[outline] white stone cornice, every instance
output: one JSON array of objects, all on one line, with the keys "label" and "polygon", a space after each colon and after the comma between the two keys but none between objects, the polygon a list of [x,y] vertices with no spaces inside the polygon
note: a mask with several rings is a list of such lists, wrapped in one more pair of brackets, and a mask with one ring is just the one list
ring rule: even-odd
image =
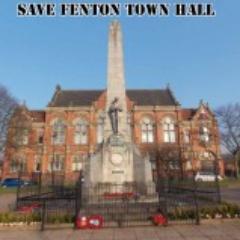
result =
[{"label": "white stone cornice", "polygon": [[182,109],[178,106],[138,106],[136,104],[133,108],[133,111],[166,111],[166,112],[179,110]]},{"label": "white stone cornice", "polygon": [[92,106],[80,106],[76,107],[50,107],[46,108],[46,112],[53,112],[60,111],[58,112],[67,111],[79,111],[84,112],[82,111],[88,112],[93,111],[94,107],[93,109]]}]

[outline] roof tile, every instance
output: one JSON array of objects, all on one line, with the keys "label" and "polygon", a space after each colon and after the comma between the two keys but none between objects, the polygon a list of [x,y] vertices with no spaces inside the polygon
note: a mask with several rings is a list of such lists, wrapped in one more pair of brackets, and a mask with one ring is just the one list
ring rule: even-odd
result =
[{"label": "roof tile", "polygon": [[[51,107],[65,107],[74,106],[72,107],[81,106],[88,106],[92,105],[94,101],[97,101],[100,96],[105,90],[62,90],[56,93],[53,99],[49,105]],[[142,106],[175,106],[179,104],[175,99],[172,93],[169,89],[159,90],[145,90],[136,89],[132,90],[127,90],[126,93],[129,98],[137,105]]]}]

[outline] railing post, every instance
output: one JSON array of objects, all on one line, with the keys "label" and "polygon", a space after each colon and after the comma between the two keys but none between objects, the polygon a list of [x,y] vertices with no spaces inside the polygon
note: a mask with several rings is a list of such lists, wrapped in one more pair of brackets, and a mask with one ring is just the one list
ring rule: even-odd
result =
[{"label": "railing post", "polygon": [[168,216],[168,204],[169,198],[168,200],[169,186],[169,179],[167,176],[166,181],[165,183],[164,181],[164,189],[165,201],[164,210],[164,214],[166,218],[166,227],[168,224],[168,219],[169,221]]},{"label": "railing post", "polygon": [[76,230],[77,226],[77,221],[79,212],[81,208],[81,203],[82,193],[82,189],[83,175],[81,170],[80,172],[79,178],[78,180],[75,187],[75,218],[74,227]]},{"label": "railing post", "polygon": [[18,182],[16,196],[16,208],[17,210],[19,206],[19,202],[20,190],[20,186],[21,188],[20,183],[21,176],[21,172],[19,169],[18,174]]},{"label": "railing post", "polygon": [[168,224],[168,194],[167,179],[163,178],[162,180],[159,176],[157,181],[158,183],[158,197],[159,205],[159,209],[162,213],[166,219],[166,223],[165,226],[169,225]]},{"label": "railing post", "polygon": [[219,157],[215,156],[215,179],[217,194],[217,201],[220,205],[221,201],[221,195],[219,181],[218,177],[219,175],[219,167],[218,158]]},{"label": "railing post", "polygon": [[222,201],[221,197],[221,193],[219,184],[219,180],[217,178],[217,190],[218,198],[218,202],[220,205]]},{"label": "railing post", "polygon": [[38,174],[38,194],[41,194],[42,190],[42,174],[41,170]]},{"label": "railing post", "polygon": [[200,220],[199,205],[197,191],[197,184],[195,178],[195,172],[193,176],[194,192],[194,196],[195,212],[195,223],[196,225],[200,225]]},{"label": "railing post", "polygon": [[41,216],[42,214],[41,219],[41,231],[44,231],[45,227],[46,213],[46,200],[44,200],[42,206],[42,212]]}]

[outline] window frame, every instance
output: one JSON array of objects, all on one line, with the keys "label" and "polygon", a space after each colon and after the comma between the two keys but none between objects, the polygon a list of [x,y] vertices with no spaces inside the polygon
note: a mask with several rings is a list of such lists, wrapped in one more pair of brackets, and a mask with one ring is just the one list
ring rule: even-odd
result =
[{"label": "window frame", "polygon": [[171,117],[164,117],[162,122],[163,130],[163,141],[164,143],[168,143],[173,144],[171,143],[176,143],[176,133],[175,122],[173,118]]},{"label": "window frame", "polygon": [[201,143],[208,144],[211,142],[210,134],[210,130],[208,126],[204,125],[201,125],[199,131],[199,138]]},{"label": "window frame", "polygon": [[103,116],[102,118],[101,115],[98,119],[97,124],[97,131],[96,129],[97,136],[96,138],[97,144],[101,144],[103,142],[104,138],[104,125],[105,121]]},{"label": "window frame", "polygon": [[66,133],[66,125],[64,121],[65,120],[60,119],[56,119],[53,124],[52,127],[52,144],[55,145],[61,145],[65,143]]},{"label": "window frame", "polygon": [[154,122],[151,117],[147,116],[144,116],[141,121],[141,143],[148,144],[154,143],[155,139],[154,132],[155,134],[154,127]]},{"label": "window frame", "polygon": [[82,170],[83,168],[84,162],[84,158],[82,154],[76,154],[78,155],[73,155],[72,158],[71,166],[72,172],[78,172]]},{"label": "window frame", "polygon": [[[34,172],[37,172],[35,173],[40,172],[41,172],[41,155],[35,155],[34,160]],[[38,171],[37,166],[39,166],[39,170]]]},{"label": "window frame", "polygon": [[[54,154],[49,157],[48,166],[48,172],[60,172],[64,171],[65,165],[65,155],[60,153],[56,153]],[[58,167],[56,167],[56,163],[58,163]],[[59,167],[60,166],[62,167]]]},{"label": "window frame", "polygon": [[87,145],[89,140],[89,133],[88,124],[86,120],[81,118],[79,119],[77,119],[74,123],[74,144],[79,145]]},{"label": "window frame", "polygon": [[191,138],[190,129],[185,129],[187,128],[183,129],[183,143],[185,144],[189,144],[191,142]]}]

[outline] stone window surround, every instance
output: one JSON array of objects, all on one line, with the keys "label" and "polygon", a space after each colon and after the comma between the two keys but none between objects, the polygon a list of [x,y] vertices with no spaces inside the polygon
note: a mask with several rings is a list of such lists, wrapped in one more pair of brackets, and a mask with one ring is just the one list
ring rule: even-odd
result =
[{"label": "stone window surround", "polygon": [[162,120],[163,139],[163,142],[168,143],[175,143],[176,141],[176,134],[175,121],[173,117],[169,116],[164,116]]},{"label": "stone window surround", "polygon": [[154,141],[154,122],[151,116],[146,115],[141,118],[140,126],[141,124],[141,142],[144,143],[153,143]]},{"label": "stone window surround", "polygon": [[199,138],[200,142],[205,144],[209,144],[211,140],[211,136],[210,131],[211,133],[209,126],[207,124],[203,123],[201,125],[200,123],[199,132]]},{"label": "stone window surround", "polygon": [[65,160],[65,155],[60,153],[55,153],[51,155],[49,155],[48,160],[48,172],[55,172],[62,171],[64,170]]},{"label": "stone window surround", "polygon": [[66,124],[64,120],[60,118],[57,118],[53,120],[51,125],[52,129],[52,133],[51,140],[52,144],[55,145],[64,144],[65,142],[66,126]]},{"label": "stone window surround", "polygon": [[86,158],[86,154],[82,153],[78,153],[78,154],[73,155],[71,159],[72,160],[72,164],[71,167],[72,171],[79,171],[83,169],[85,162]]},{"label": "stone window surround", "polygon": [[86,119],[81,117],[79,118],[74,119],[73,123],[74,129],[74,144],[86,145],[87,144],[89,139],[88,140],[89,130],[89,125]]},{"label": "stone window surround", "polygon": [[97,122],[97,143],[100,144],[103,142],[104,136],[104,126],[105,118],[103,116],[99,115]]},{"label": "stone window surround", "polygon": [[9,169],[11,173],[15,173],[19,171],[21,168],[21,171],[26,172],[27,170],[27,161],[26,156],[21,154],[21,156],[16,156],[18,155],[13,156],[12,161],[11,159]]}]

